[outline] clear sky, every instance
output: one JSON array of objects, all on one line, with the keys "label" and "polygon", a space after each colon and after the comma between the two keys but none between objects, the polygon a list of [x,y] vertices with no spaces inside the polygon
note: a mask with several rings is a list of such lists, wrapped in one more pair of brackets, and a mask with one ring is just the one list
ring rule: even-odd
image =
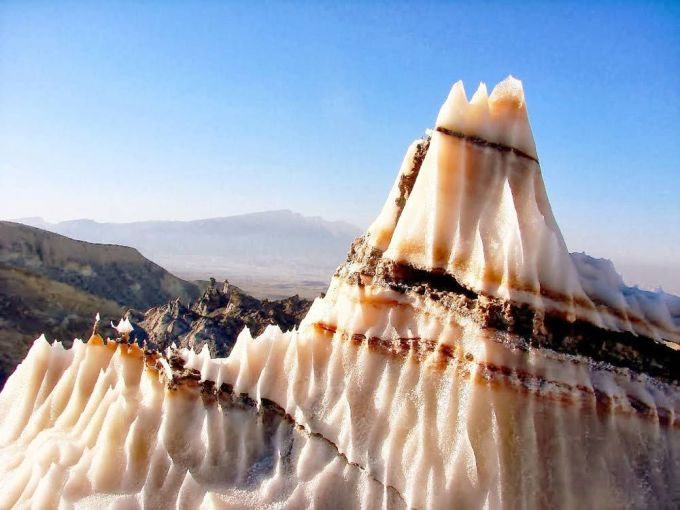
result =
[{"label": "clear sky", "polygon": [[366,226],[381,207],[409,142],[431,126],[451,84],[462,77],[470,95],[481,80],[491,86],[510,73],[522,79],[549,196],[570,248],[612,258],[615,262],[655,264],[680,273],[680,13],[678,3],[631,2],[537,3],[354,3],[348,6],[267,3],[252,7],[211,2],[0,2],[0,219],[39,215],[51,221],[87,217],[102,221],[203,218],[282,208]]}]

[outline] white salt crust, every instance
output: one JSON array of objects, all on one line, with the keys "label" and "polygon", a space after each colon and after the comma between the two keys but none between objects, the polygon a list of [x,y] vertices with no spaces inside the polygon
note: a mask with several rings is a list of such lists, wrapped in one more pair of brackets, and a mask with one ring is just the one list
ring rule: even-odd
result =
[{"label": "white salt crust", "polygon": [[[272,326],[255,340],[244,330],[228,359],[210,359],[207,348],[199,354],[181,350],[186,366],[200,371],[202,379],[231,384],[235,394],[274,401],[306,430],[296,430],[285,421],[273,427],[246,409],[222,407],[214,401],[204,401],[197,389],[170,390],[163,383],[167,374],[145,369],[141,359],[126,353],[129,348],[77,343],[68,351],[39,339],[0,395],[0,496],[4,508],[187,508],[232,508],[241,504],[253,508],[401,508],[449,508],[453,502],[467,508],[550,507],[554,508],[667,507],[680,496],[675,482],[680,471],[680,435],[677,428],[637,414],[629,403],[629,395],[653,409],[664,407],[675,418],[680,408],[677,389],[624,371],[610,371],[533,352],[511,352],[469,324],[442,321],[434,310],[435,319],[393,304],[384,309],[352,304],[360,292],[339,283],[332,296],[318,302],[300,331],[284,333]],[[424,359],[386,355],[314,327],[314,320],[338,321],[367,335],[400,328],[456,339],[462,351],[474,357],[442,363],[435,353]],[[495,380],[482,367],[482,361],[537,373],[542,381]],[[595,396],[576,389],[576,385],[608,394],[614,404],[609,410],[598,409]]]},{"label": "white salt crust", "polygon": [[[124,318],[119,321],[118,325],[114,325],[111,321],[111,327],[116,330],[118,334],[123,336],[128,335],[133,332],[133,327],[128,318]],[[99,322],[99,314],[97,314],[96,322]]]},{"label": "white salt crust", "polygon": [[303,432],[284,420],[264,420],[252,409],[205,404],[198,391],[167,389],[157,372],[145,368],[140,357],[127,354],[127,347],[84,344],[78,340],[68,352],[58,344],[50,345],[42,338],[37,341],[0,396],[0,508],[63,509],[117,509],[330,508],[339,500],[345,508],[387,507],[404,508],[403,502],[394,490],[388,490],[362,470],[347,463],[327,441]]}]

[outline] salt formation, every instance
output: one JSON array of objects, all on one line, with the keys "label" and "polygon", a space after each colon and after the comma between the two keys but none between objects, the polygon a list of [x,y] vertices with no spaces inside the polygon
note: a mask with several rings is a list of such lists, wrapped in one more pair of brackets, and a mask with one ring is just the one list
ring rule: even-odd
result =
[{"label": "salt formation", "polygon": [[[386,259],[415,268],[447,274],[467,289],[489,296],[567,315],[570,319],[579,318],[608,329],[679,341],[677,317],[680,309],[629,295],[607,282],[588,287],[569,254],[548,201],[529,124],[521,83],[510,76],[487,97],[486,88],[482,83],[468,104],[462,82],[455,84],[437,119],[437,128],[430,139],[422,141],[409,151],[391,196],[380,215],[370,228],[366,240],[368,245],[383,252]],[[399,200],[403,193],[408,193],[408,201]]]},{"label": "salt formation", "polygon": [[245,329],[227,359],[211,359],[207,351],[169,349],[167,353],[146,352],[122,339],[105,343],[97,336],[68,350],[39,338],[0,396],[0,495],[5,507],[226,508],[240,507],[283,508],[483,508],[549,507],[564,508],[677,507],[680,503],[680,401],[679,380],[680,298],[629,289],[606,262],[568,252],[548,204],[520,83],[509,77],[488,96],[483,84],[468,103],[461,83],[455,85],[440,113],[433,131],[410,147],[385,207],[366,234],[354,242],[346,262],[338,269],[324,298],[317,299],[297,331],[284,333],[272,326],[254,340]]}]

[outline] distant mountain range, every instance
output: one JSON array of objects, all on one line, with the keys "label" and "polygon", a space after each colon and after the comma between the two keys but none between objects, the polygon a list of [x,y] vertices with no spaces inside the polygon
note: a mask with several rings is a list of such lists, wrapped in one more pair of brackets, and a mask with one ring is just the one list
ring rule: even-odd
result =
[{"label": "distant mountain range", "polygon": [[317,217],[306,217],[288,210],[279,210],[219,218],[190,221],[149,221],[129,223],[100,223],[87,219],[50,223],[40,218],[22,218],[15,221],[88,242],[119,244],[136,248],[141,254],[179,276],[190,280],[227,279],[253,295],[274,298],[286,297],[296,293],[312,298],[325,289],[334,270],[344,259],[347,248],[360,233],[360,229],[348,223],[327,221]]}]

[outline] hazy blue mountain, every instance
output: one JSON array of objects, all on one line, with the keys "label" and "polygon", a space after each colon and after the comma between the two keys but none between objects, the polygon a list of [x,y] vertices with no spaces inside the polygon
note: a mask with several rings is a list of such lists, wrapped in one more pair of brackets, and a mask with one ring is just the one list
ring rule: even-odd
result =
[{"label": "hazy blue mountain", "polygon": [[24,218],[17,221],[45,229],[76,239],[90,242],[119,244],[134,247],[145,256],[179,276],[187,279],[204,280],[210,277],[229,280],[255,295],[274,297],[282,297],[297,293],[307,296],[313,296],[325,288],[332,273],[343,260],[349,245],[361,233],[359,228],[344,222],[330,222],[317,217],[306,217],[288,210],[278,210],[219,218],[190,221],[149,221],[129,223],[100,223],[87,219],[48,223],[39,218]]}]

